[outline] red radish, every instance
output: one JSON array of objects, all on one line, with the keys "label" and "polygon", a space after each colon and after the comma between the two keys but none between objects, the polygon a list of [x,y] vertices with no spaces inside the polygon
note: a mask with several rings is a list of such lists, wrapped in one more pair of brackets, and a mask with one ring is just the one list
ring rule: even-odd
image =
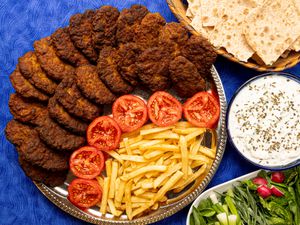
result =
[{"label": "red radish", "polygon": [[285,179],[284,173],[280,172],[273,172],[271,175],[271,180],[277,183],[283,183]]},{"label": "red radish", "polygon": [[269,188],[265,185],[262,185],[258,187],[257,190],[258,194],[263,198],[266,198],[272,195],[271,189]]},{"label": "red radish", "polygon": [[271,190],[272,194],[278,197],[281,197],[285,194],[282,192],[277,188],[273,186],[272,185]]},{"label": "red radish", "polygon": [[268,183],[269,182],[265,179],[261,177],[257,177],[253,179],[252,182],[257,185],[267,185]]}]

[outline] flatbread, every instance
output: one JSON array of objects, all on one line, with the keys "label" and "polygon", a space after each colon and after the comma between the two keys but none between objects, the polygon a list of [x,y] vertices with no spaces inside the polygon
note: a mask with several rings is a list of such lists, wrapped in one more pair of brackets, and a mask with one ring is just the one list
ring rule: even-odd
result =
[{"label": "flatbread", "polygon": [[253,13],[248,16],[245,23],[245,26],[243,27],[246,39],[249,45],[255,50],[259,57],[263,60],[265,64],[270,65],[274,63],[296,40],[299,36],[300,32],[300,22],[299,24],[300,16],[298,13],[292,0],[283,1],[279,0],[267,0],[260,8]]},{"label": "flatbread", "polygon": [[[189,17],[194,17],[200,12],[201,12],[200,0],[187,0],[188,4],[188,7],[186,16]],[[202,22],[201,23],[202,25]]]},{"label": "flatbread", "polygon": [[221,21],[222,13],[220,10],[224,1],[222,0],[201,0],[201,4],[202,24],[205,27],[211,27],[215,26]]},{"label": "flatbread", "polygon": [[259,3],[264,0],[250,1],[252,0],[224,0],[224,2],[220,8],[222,16],[222,22],[218,23],[210,34],[209,39],[215,47],[219,48],[223,47],[230,53],[242,61],[246,61],[253,55],[254,51],[248,44],[244,37],[243,32],[244,21],[246,17],[253,10],[259,6]]}]

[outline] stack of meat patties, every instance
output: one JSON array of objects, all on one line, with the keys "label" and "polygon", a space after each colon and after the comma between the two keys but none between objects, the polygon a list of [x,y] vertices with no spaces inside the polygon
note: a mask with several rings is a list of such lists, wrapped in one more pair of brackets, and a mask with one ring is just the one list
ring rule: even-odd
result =
[{"label": "stack of meat patties", "polygon": [[137,86],[146,88],[151,92],[168,89],[172,86],[181,97],[189,97],[199,91],[205,90],[206,80],[210,75],[210,69],[216,58],[216,54],[210,44],[200,36],[189,35],[186,29],[178,23],[167,23],[159,13],[150,13],[144,6],[134,5],[129,9],[125,9],[120,12],[115,8],[110,6],[104,6],[96,10],[88,10],[82,14],[76,14],[71,17],[69,26],[57,29],[51,36],[34,42],[34,50],[19,58],[19,62],[14,72],[9,76],[16,93],[11,95],[9,102],[9,106],[14,119],[7,124],[6,135],[9,141],[15,145],[19,155],[20,164],[27,176],[36,181],[43,182],[50,186],[56,186],[62,184],[66,177],[70,153],[86,144],[85,133],[88,123],[101,114],[103,105],[112,103],[119,95],[131,93]]}]

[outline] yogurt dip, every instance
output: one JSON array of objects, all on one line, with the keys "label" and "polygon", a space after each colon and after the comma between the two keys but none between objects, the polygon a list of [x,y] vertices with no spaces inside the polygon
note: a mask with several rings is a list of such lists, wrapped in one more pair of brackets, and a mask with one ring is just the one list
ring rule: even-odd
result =
[{"label": "yogurt dip", "polygon": [[292,78],[288,76],[277,74],[272,74],[252,80],[244,86],[234,98],[228,113],[228,132],[235,146],[246,158],[255,163],[264,166],[270,167],[283,166],[300,159],[300,83]]}]

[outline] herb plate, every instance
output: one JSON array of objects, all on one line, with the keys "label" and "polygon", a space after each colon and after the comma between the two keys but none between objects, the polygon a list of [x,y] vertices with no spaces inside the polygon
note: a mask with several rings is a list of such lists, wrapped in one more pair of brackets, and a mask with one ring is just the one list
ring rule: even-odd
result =
[{"label": "herb plate", "polygon": [[226,191],[231,187],[238,185],[239,181],[242,181],[251,179],[256,177],[261,170],[257,170],[257,171],[244,175],[226,182],[211,188],[207,190],[200,195],[198,197],[193,203],[190,208],[188,213],[186,221],[186,225],[190,225],[190,217],[192,213],[193,206],[197,207],[201,201],[208,198],[211,194],[215,192],[222,193]]}]

